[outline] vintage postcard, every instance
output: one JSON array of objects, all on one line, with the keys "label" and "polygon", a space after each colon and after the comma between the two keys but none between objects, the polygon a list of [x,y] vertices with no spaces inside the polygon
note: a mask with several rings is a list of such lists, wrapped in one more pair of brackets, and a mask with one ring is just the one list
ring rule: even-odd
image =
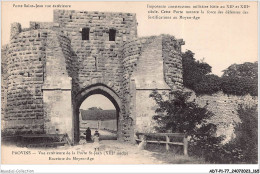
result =
[{"label": "vintage postcard", "polygon": [[[203,172],[211,173],[232,172],[259,173],[258,162],[258,28],[258,1],[222,1],[218,2],[200,1],[185,1],[171,2],[167,1],[127,2],[81,2],[59,1],[55,2],[35,1],[3,1],[1,5],[1,115],[1,164],[152,164],[189,164],[205,166],[212,164],[256,164],[249,167],[241,165],[231,169],[228,165],[224,168],[212,167]],[[4,168],[2,172],[9,173]]]}]

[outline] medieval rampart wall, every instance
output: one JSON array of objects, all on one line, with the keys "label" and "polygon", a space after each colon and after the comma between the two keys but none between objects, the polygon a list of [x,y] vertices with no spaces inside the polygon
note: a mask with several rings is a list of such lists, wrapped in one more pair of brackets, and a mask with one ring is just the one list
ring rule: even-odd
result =
[{"label": "medieval rampart wall", "polygon": [[[146,120],[151,120],[153,110],[150,110],[150,102],[149,94],[154,88],[168,92],[171,89],[182,89],[181,46],[184,41],[176,39],[172,36],[165,35],[137,38],[137,25],[135,13],[117,13],[97,12],[54,10],[54,22],[30,22],[30,28],[23,29],[19,23],[14,23],[11,29],[11,40],[7,50],[8,88],[6,114],[9,130],[24,132],[43,132],[52,133],[58,128],[62,133],[68,131],[73,138],[73,128],[71,122],[75,122],[76,116],[71,113],[70,105],[77,103],[73,107],[81,105],[75,100],[76,96],[80,96],[80,100],[84,101],[85,90],[91,86],[101,84],[103,88],[107,87],[119,97],[120,112],[118,128],[124,136],[124,140],[128,141],[133,134],[136,123],[141,127],[146,124]],[[136,119],[145,112],[146,119]],[[59,111],[60,106],[66,106],[67,110]],[[110,32],[114,30],[114,40]],[[68,129],[62,128],[62,125],[67,125]]]},{"label": "medieval rampart wall", "polygon": [[[42,91],[42,87],[46,78],[46,56],[48,53],[46,52],[47,44],[52,44],[54,42],[48,43],[47,40],[53,40],[54,36],[59,38],[58,47],[62,47],[62,54],[69,56],[70,50],[70,40],[62,34],[49,29],[40,29],[42,28],[26,30],[22,29],[19,23],[14,23],[12,27],[15,27],[12,31],[10,43],[6,52],[7,59],[6,60],[7,67],[6,68],[8,76],[6,80],[7,84],[6,96],[6,103],[4,121],[3,127],[11,133],[19,132],[28,133],[41,133],[45,132],[44,123],[43,95]],[[61,65],[56,64],[56,69],[61,73]],[[18,27],[20,31],[16,31]]]},{"label": "medieval rampart wall", "polygon": [[237,112],[239,105],[252,106],[254,106],[258,104],[258,97],[251,96],[249,95],[243,96],[227,95],[222,92],[218,92],[216,93],[211,95],[207,95],[197,96],[193,93],[191,100],[196,102],[199,106],[203,107],[206,106],[208,110],[212,112],[214,114],[213,117],[208,121],[218,126],[217,134],[220,135],[225,135],[226,137],[226,141],[230,140],[231,138],[235,136],[234,133],[234,128],[237,124],[241,122]]},{"label": "medieval rampart wall", "polygon": [[[7,54],[8,58],[7,61],[8,79],[7,106],[6,111],[7,119],[12,121],[12,125],[9,121],[8,127],[14,131],[25,132],[23,131],[41,132],[43,127],[41,122],[39,120],[43,119],[43,109],[42,94],[41,87],[43,83],[43,69],[45,57],[45,42],[47,35],[47,30],[32,30],[15,34],[10,42],[9,47]],[[25,121],[18,121],[20,120],[27,120]]]}]

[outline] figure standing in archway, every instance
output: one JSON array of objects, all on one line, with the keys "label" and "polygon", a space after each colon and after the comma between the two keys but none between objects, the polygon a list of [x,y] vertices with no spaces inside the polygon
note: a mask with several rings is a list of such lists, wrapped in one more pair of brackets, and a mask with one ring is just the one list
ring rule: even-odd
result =
[{"label": "figure standing in archway", "polygon": [[95,143],[99,142],[99,139],[100,135],[97,129],[94,134],[94,138],[93,139]]},{"label": "figure standing in archway", "polygon": [[89,127],[88,127],[86,131],[86,142],[90,142],[92,140],[91,137],[91,131]]}]

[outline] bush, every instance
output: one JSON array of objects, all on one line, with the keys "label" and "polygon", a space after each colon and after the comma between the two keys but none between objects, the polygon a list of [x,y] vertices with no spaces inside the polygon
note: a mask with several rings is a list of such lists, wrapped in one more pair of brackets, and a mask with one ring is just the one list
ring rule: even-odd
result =
[{"label": "bush", "polygon": [[242,122],[237,126],[235,131],[236,135],[236,138],[230,142],[226,144],[221,143],[224,138],[223,136],[219,137],[215,137],[216,125],[207,123],[207,119],[211,118],[212,113],[208,111],[206,107],[200,107],[193,102],[189,102],[188,100],[191,94],[190,92],[177,91],[172,93],[175,96],[169,100],[164,100],[161,94],[154,90],[150,97],[154,98],[159,107],[155,110],[156,114],[152,118],[159,124],[155,127],[158,132],[166,132],[170,130],[175,133],[186,133],[189,137],[189,155],[199,157],[203,157],[207,162],[221,164],[246,163],[257,163],[257,106],[251,107],[240,105],[237,111]]},{"label": "bush", "polygon": [[199,157],[203,157],[207,162],[219,164],[226,164],[241,163],[241,161],[243,157],[242,151],[241,149],[230,144],[223,145],[221,142],[222,141],[224,137],[219,137],[207,136],[203,135],[205,136],[197,136],[190,141],[189,148],[189,154],[195,156]]},{"label": "bush", "polygon": [[257,84],[257,79],[252,79],[245,77],[222,77],[221,82],[221,87],[222,91],[226,94],[237,95],[242,96],[248,94],[252,95],[253,96],[257,96],[258,94],[257,89],[258,91]]},{"label": "bush", "polygon": [[[166,132],[169,130],[176,133],[186,133],[190,135],[194,134],[200,131],[201,127],[205,128],[206,122],[213,114],[207,110],[206,107],[199,107],[196,103],[187,101],[191,97],[191,92],[186,92],[178,91],[172,92],[173,96],[173,99],[167,100],[163,100],[163,96],[154,90],[150,96],[154,99],[159,107],[155,110],[156,115],[153,116],[153,119],[159,124],[154,128],[159,132]],[[197,126],[201,126],[200,128]],[[211,127],[206,127],[209,128]]]},{"label": "bush", "polygon": [[[195,54],[191,51],[189,50],[182,54],[183,74],[183,82],[184,86],[195,91],[198,94],[206,94],[210,93],[207,88],[208,88],[212,87],[209,85],[205,85],[209,87],[206,88],[205,89],[203,85],[199,85],[199,83],[209,84],[207,80],[208,77],[206,77],[210,72],[211,74],[211,66],[208,64],[204,62],[200,62],[195,60],[194,55]],[[200,88],[200,86],[203,86],[203,88]]]},{"label": "bush", "polygon": [[194,86],[194,90],[196,93],[197,94],[209,94],[207,95],[213,94],[221,90],[221,81],[220,77],[219,77],[215,75],[206,75],[202,77],[201,81],[197,82]]},{"label": "bush", "polygon": [[242,161],[246,163],[257,163],[258,159],[258,118],[257,105],[253,106],[239,105],[238,112],[238,114],[242,122],[238,124],[235,129],[236,137],[234,141],[234,145],[235,143],[242,151],[243,156]]},{"label": "bush", "polygon": [[257,106],[252,107],[240,105],[237,111],[239,116],[242,122],[235,127],[236,138],[230,142],[226,144],[221,144],[222,137],[215,137],[203,135],[200,136],[196,135],[191,138],[189,148],[189,153],[192,155],[205,158],[205,160],[211,163],[224,164],[237,164],[246,163],[244,164],[253,163],[257,163],[258,146],[257,141],[258,143],[257,125],[258,121],[257,120]]},{"label": "bush", "polygon": [[186,133],[190,139],[189,144],[189,155],[199,157],[203,157],[210,162],[214,162],[216,158],[214,153],[219,151],[219,146],[224,137],[215,137],[216,125],[207,123],[207,119],[209,119],[212,115],[212,113],[208,111],[206,107],[200,107],[193,102],[189,102],[188,100],[191,94],[190,92],[185,92],[179,91],[173,92],[174,97],[170,100],[163,100],[162,96],[156,91],[152,91],[154,92],[149,96],[154,98],[159,107],[155,110],[156,114],[153,118],[159,125],[155,127],[158,132],[166,132],[168,129],[175,133]]}]

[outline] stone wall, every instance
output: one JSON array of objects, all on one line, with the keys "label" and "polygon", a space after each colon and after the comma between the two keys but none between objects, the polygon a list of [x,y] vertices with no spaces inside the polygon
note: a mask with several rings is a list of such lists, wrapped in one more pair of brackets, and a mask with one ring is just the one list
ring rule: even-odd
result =
[{"label": "stone wall", "polygon": [[123,44],[122,53],[124,59],[123,63],[124,71],[123,81],[125,101],[128,113],[128,115],[135,115],[132,118],[135,124],[133,132],[140,131],[138,132],[147,131],[145,132],[154,131],[153,127],[155,124],[152,119],[155,109],[155,103],[149,96],[154,88],[161,91],[160,92],[168,93],[170,89],[182,89],[182,75],[181,52],[180,48],[183,43],[182,40],[176,40],[173,36],[165,35],[146,37],[131,40]]},{"label": "stone wall", "polygon": [[121,50],[123,67],[122,85],[123,89],[123,100],[122,98],[123,105],[123,109],[125,117],[120,120],[122,124],[120,128],[121,130],[122,128],[122,133],[127,140],[133,139],[133,125],[135,121],[135,113],[136,115],[135,108],[135,82],[132,76],[134,69],[135,68],[137,64],[137,60],[138,60],[141,53],[141,50],[142,46],[139,40],[135,38],[123,43]]},{"label": "stone wall", "polygon": [[[127,13],[109,13],[97,12],[75,11],[54,10],[54,22],[59,23],[64,33],[67,33],[68,37],[71,41],[74,64],[73,74],[72,75],[74,80],[73,87],[73,91],[75,94],[91,84],[102,83],[106,85],[112,89],[121,96],[121,88],[122,66],[119,54],[119,49],[122,42],[137,36],[136,23],[136,19],[135,14]],[[89,40],[82,40],[82,28],[89,28]],[[116,36],[115,41],[109,41],[109,29],[116,29]]]},{"label": "stone wall", "polygon": [[[132,141],[136,126],[141,127],[151,120],[152,113],[149,109],[152,102],[148,95],[155,89],[167,92],[171,89],[178,89],[182,87],[181,59],[180,55],[181,51],[182,40],[178,40],[171,36],[165,35],[137,38],[137,26],[136,15],[131,13],[118,13],[54,10],[54,22],[30,22],[30,28],[22,28],[18,22],[11,25],[11,39],[6,52],[7,60],[8,78],[6,98],[7,103],[5,116],[10,130],[24,132],[28,131],[44,133],[54,133],[57,129],[62,133],[68,133],[73,140],[73,135],[78,129],[78,121],[79,107],[86,97],[95,93],[100,93],[106,96],[116,105],[119,116],[118,121],[119,138],[125,141]],[[111,28],[116,31],[114,41],[108,39]],[[84,40],[82,35],[87,27],[90,34]],[[3,94],[6,88],[2,87]]]},{"label": "stone wall", "polygon": [[65,88],[61,89],[57,89],[53,90],[48,89],[44,89],[43,96],[45,112],[44,115],[44,127],[45,133],[50,134],[55,134],[57,130],[60,134],[68,134],[69,137],[72,141],[74,137],[73,126],[72,108],[71,95],[71,91],[68,89],[63,89]]},{"label": "stone wall", "polygon": [[10,38],[12,39],[12,38],[22,32],[22,28],[20,23],[14,22],[16,23],[12,23],[11,26]]},{"label": "stone wall", "polygon": [[[121,132],[119,133],[125,141],[131,141],[135,131],[152,131],[155,124],[152,119],[156,106],[153,100],[149,96],[154,88],[163,93],[168,93],[169,89],[178,90],[183,88],[182,81],[181,46],[184,42],[172,36],[166,35],[155,36],[138,38],[136,16],[130,13],[114,13],[54,10],[54,22],[30,22],[30,28],[23,29],[19,23],[13,23],[11,27],[11,37],[10,44],[2,49],[2,98],[2,119],[6,128],[12,132],[42,132],[53,133],[58,129],[63,133],[68,133],[73,137],[73,122],[78,121],[72,113],[72,104],[77,102],[74,97],[81,93],[80,103],[89,94],[81,92],[93,85],[103,85],[99,89],[107,88],[113,92],[112,97],[118,96],[117,103],[120,108],[119,123],[118,128]],[[239,122],[236,111],[237,105],[248,101],[257,103],[256,99],[248,97],[227,96],[222,93],[217,93],[210,96],[193,96],[193,100],[201,106],[206,105],[215,115],[211,121],[219,125],[219,134],[232,135],[232,129],[233,122]],[[82,28],[89,28],[89,40],[82,40]],[[116,29],[116,36],[115,41],[109,41],[109,29]],[[66,106],[66,109],[61,111],[62,106]],[[66,129],[60,125],[65,125]]]},{"label": "stone wall", "polygon": [[55,134],[57,131],[61,134],[68,134],[70,139],[73,139],[74,135],[73,129],[72,104],[71,94],[72,84],[71,77],[69,77],[67,70],[68,67],[67,64],[71,56],[70,45],[70,40],[66,36],[59,32],[53,31],[48,33],[46,49],[46,55],[45,78],[44,83],[42,88],[43,90],[44,116],[44,129],[46,133],[51,134]]},{"label": "stone wall", "polygon": [[31,21],[30,23],[30,27],[27,29],[22,29],[22,31],[25,31],[29,29],[30,30],[44,29],[57,30],[58,30],[60,26],[59,23],[51,22],[39,22]]},{"label": "stone wall", "polygon": [[131,40],[123,44],[122,53],[124,58],[123,63],[124,72],[123,81],[124,88],[126,91],[131,77],[134,78],[135,76],[135,81],[137,88],[166,89],[183,89],[182,71],[181,46],[185,43],[181,40],[178,40],[173,37],[174,36],[166,35],[146,37]]},{"label": "stone wall", "polygon": [[[137,37],[136,20],[135,14],[127,13],[110,13],[94,12],[72,11],[65,11],[59,10],[54,12],[54,22],[59,23],[62,28],[63,32],[66,32],[71,40],[73,60],[73,70],[72,74],[73,82],[73,96],[77,95],[77,93],[94,84],[101,84],[106,86],[111,89],[123,100],[124,96],[123,94],[122,81],[123,72],[122,57],[120,54],[120,50],[122,43],[132,38]],[[82,40],[82,28],[89,28],[89,40]],[[115,41],[109,41],[109,29],[116,29],[116,34]],[[123,120],[127,115],[124,105],[121,109],[121,115],[119,119]]]},{"label": "stone wall", "polygon": [[249,95],[243,96],[227,95],[222,92],[218,92],[214,94],[210,95],[208,95],[196,96],[194,92],[193,91],[193,95],[191,96],[190,100],[196,102],[199,106],[203,107],[206,106],[208,110],[212,112],[215,115],[208,121],[210,122],[216,125],[217,125],[218,129],[217,131],[217,135],[226,135],[226,137],[225,142],[229,141],[231,138],[235,137],[234,131],[234,127],[235,127],[237,123],[240,123],[240,119],[237,112],[237,109],[240,104],[244,104],[249,106],[253,106],[258,104],[258,97],[254,97]]},{"label": "stone wall", "polygon": [[[7,73],[8,89],[4,93],[6,96],[7,103],[3,110],[6,110],[4,125],[7,132],[12,133],[29,133],[40,133],[49,132],[46,126],[46,113],[44,116],[44,110],[48,109],[43,107],[43,94],[42,89],[43,85],[49,90],[51,85],[52,89],[60,86],[58,85],[64,86],[66,84],[66,80],[62,76],[67,73],[67,65],[70,65],[70,40],[63,34],[58,31],[52,30],[59,25],[55,24],[52,25],[51,29],[47,29],[51,25],[48,23],[31,23],[31,27],[30,30],[26,29],[22,29],[20,23],[13,23],[11,29],[12,37],[8,46],[8,50],[6,51],[8,72]],[[62,96],[66,96],[71,100],[71,94],[69,90],[69,93]],[[60,58],[64,58],[63,65]],[[57,49],[52,49],[56,45]],[[48,57],[48,61],[46,61],[46,56]],[[72,124],[72,120],[70,120],[70,124]],[[66,75],[67,79],[70,76]],[[54,96],[56,94],[49,94]],[[6,104],[3,101],[2,104]]]},{"label": "stone wall", "polygon": [[[139,132],[152,133],[156,132],[154,128],[158,124],[153,120],[153,116],[156,114],[155,111],[158,107],[158,106],[154,100],[154,99],[149,97],[152,92],[152,90],[137,90],[136,93],[136,110],[138,110],[137,114],[136,115],[136,123],[135,132]],[[163,99],[167,99],[169,96],[169,90],[158,90],[159,93],[165,95],[161,95],[165,98]]]},{"label": "stone wall", "polygon": [[183,75],[181,51],[181,46],[184,45],[184,41],[181,39],[176,39],[175,37],[168,35],[163,35],[162,40],[162,54],[164,62],[164,75],[166,83],[173,89],[176,90],[181,90],[183,87]]},{"label": "stone wall", "polygon": [[[258,97],[250,96],[251,95],[241,96],[227,95],[222,92],[219,92],[211,95],[207,95],[197,96],[193,91],[190,101],[194,101],[196,103],[201,107],[206,106],[208,110],[212,112],[214,116],[207,122],[217,125],[217,136],[223,135],[227,136],[223,142],[224,143],[229,141],[236,136],[234,133],[234,129],[237,124],[241,122],[237,112],[237,109],[240,104],[243,104],[249,106],[254,106],[258,104]],[[155,132],[154,127],[156,123],[152,118],[155,114],[156,107],[158,107],[153,99],[148,97],[152,92],[152,90],[136,90],[136,110],[138,110],[136,117],[136,125],[135,132]],[[169,91],[165,90],[158,90],[159,93],[163,94],[165,100],[170,96],[167,95]],[[192,92],[191,90],[186,89],[184,90]]]},{"label": "stone wall", "polygon": [[6,109],[7,105],[7,100],[8,82],[7,64],[7,58],[8,58],[6,54],[7,54],[8,46],[6,45],[1,48],[1,76],[2,74],[1,81],[1,117],[2,125],[1,129],[2,131],[5,127],[4,126],[5,119],[7,119]]},{"label": "stone wall", "polygon": [[[24,32],[18,33],[17,31],[15,36],[12,32],[12,38],[10,41],[9,47],[7,52],[8,60],[7,58],[8,80],[7,105],[6,110],[7,120],[12,120],[12,124],[6,124],[9,130],[13,132],[43,132],[43,107],[42,94],[41,87],[43,83],[43,69],[45,58],[45,51],[47,32],[46,30],[33,30],[31,31]],[[37,122],[37,124],[32,124],[24,125],[20,120],[26,120],[32,120],[28,122]],[[19,24],[15,23],[15,26],[20,26]],[[18,30],[12,30],[13,32]],[[38,121],[42,119],[42,122]]]},{"label": "stone wall", "polygon": [[[91,85],[101,84],[106,86],[111,89],[123,100],[124,97],[123,92],[122,81],[123,71],[122,58],[120,50],[122,43],[132,38],[137,38],[136,18],[135,14],[127,13],[115,13],[97,12],[75,11],[70,11],[56,10],[54,13],[54,22],[59,23],[62,30],[66,34],[71,41],[72,65],[69,69],[70,71],[69,75],[73,78],[72,85],[72,95],[75,96]],[[85,27],[89,29],[89,40],[82,40],[82,31]],[[109,41],[109,32],[110,28],[116,30],[116,34],[115,41]],[[122,106],[119,119],[123,120],[127,114],[124,105]]]},{"label": "stone wall", "polygon": [[141,43],[142,41],[142,48],[140,57],[136,63],[137,63],[136,67],[134,71],[133,76],[132,78],[135,79],[136,87],[138,89],[170,89],[170,88],[166,83],[164,79],[164,74],[163,59],[162,54],[163,56],[162,43],[162,36],[153,36],[146,38],[142,38]]}]

